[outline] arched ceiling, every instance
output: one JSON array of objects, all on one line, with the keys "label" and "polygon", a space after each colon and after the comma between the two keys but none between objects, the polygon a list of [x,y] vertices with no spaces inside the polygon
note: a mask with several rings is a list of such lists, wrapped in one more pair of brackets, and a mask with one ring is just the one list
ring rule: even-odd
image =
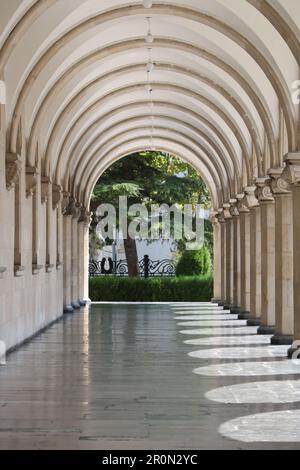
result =
[{"label": "arched ceiling", "polygon": [[[150,142],[158,149],[176,153],[198,169],[210,188],[216,208],[272,167],[282,165],[283,152],[299,150],[299,106],[292,101],[292,83],[299,78],[300,46],[300,4],[298,0],[194,0],[154,1],[151,9],[144,8],[142,0],[2,0],[0,20],[0,77],[6,84],[7,151],[19,152],[21,131],[26,139],[26,147],[22,149],[27,165],[34,166],[39,161],[42,173],[74,195],[80,203],[88,205],[93,186],[101,173],[115,160],[131,152],[149,147]],[[150,77],[153,93],[146,91],[149,48],[154,67]],[[152,44],[146,44],[145,37],[148,30],[147,17],[151,17]]]}]

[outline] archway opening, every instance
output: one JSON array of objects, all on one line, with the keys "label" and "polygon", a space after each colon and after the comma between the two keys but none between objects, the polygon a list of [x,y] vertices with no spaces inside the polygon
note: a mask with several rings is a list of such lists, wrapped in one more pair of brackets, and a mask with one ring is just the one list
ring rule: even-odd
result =
[{"label": "archway opening", "polygon": [[[118,159],[104,170],[94,186],[90,204],[90,208],[93,214],[90,229],[89,246],[90,250],[89,273],[92,300],[129,300],[133,298],[128,292],[118,295],[113,291],[114,280],[117,278],[125,283],[127,278],[160,278],[161,285],[176,277],[178,282],[182,276],[201,279],[205,277],[211,287],[213,248],[212,224],[209,219],[212,203],[210,191],[197,168],[174,154],[152,149],[128,154]],[[137,300],[150,300],[155,297],[141,292],[133,297]],[[177,300],[162,293],[158,300]],[[95,285],[101,283],[102,289],[95,289]],[[112,292],[108,298],[106,289]],[[102,282],[106,287],[104,294]]]}]

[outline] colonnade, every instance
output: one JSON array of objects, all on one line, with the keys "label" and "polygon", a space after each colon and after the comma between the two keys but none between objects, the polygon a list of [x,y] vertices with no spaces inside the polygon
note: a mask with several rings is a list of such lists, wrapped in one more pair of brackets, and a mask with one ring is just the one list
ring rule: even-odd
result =
[{"label": "colonnade", "polygon": [[212,214],[214,229],[214,300],[237,315],[241,319],[247,319],[247,325],[259,325],[258,334],[272,334],[271,343],[291,345],[288,351],[290,356],[300,346],[300,267],[300,153],[288,153],[284,159],[284,166],[269,169],[268,174],[264,177],[257,178],[254,185],[246,188]]},{"label": "colonnade", "polygon": [[1,279],[0,300],[0,329],[1,339],[8,349],[16,346],[59,318],[63,313],[70,313],[84,305],[88,300],[88,260],[90,213],[59,185],[55,184],[48,178],[41,177],[40,168],[25,165],[21,155],[11,154],[0,160],[1,169],[0,214],[1,229],[0,246],[1,262],[0,275]]}]

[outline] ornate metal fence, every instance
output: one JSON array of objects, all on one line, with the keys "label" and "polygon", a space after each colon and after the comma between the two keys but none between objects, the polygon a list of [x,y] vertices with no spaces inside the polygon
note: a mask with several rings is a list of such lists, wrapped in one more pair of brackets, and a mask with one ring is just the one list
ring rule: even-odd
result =
[{"label": "ornate metal fence", "polygon": [[[100,261],[91,260],[89,264],[89,277],[106,276],[128,276],[128,266],[126,260],[120,260],[114,263],[111,258],[104,258]],[[140,276],[145,278],[149,277],[158,276],[175,276],[175,262],[169,259],[157,260],[150,260],[146,254],[143,259],[139,261],[139,266]]]}]

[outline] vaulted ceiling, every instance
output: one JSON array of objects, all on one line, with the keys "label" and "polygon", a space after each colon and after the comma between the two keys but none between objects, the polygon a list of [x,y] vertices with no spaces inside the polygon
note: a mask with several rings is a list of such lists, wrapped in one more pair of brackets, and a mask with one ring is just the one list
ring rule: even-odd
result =
[{"label": "vaulted ceiling", "polygon": [[[72,193],[81,203],[88,205],[93,186],[103,171],[115,160],[131,152],[151,147],[177,154],[197,168],[209,187],[216,207],[266,173],[268,168],[281,165],[284,153],[299,150],[299,107],[292,99],[292,85],[299,77],[300,47],[300,4],[298,0],[193,0],[153,1],[152,8],[144,8],[142,0],[2,0],[0,7],[0,76],[6,87],[7,151],[16,153],[23,147],[27,166],[40,165],[42,174]],[[149,23],[153,42],[145,42]],[[26,145],[20,142],[20,135],[26,137]]]}]

